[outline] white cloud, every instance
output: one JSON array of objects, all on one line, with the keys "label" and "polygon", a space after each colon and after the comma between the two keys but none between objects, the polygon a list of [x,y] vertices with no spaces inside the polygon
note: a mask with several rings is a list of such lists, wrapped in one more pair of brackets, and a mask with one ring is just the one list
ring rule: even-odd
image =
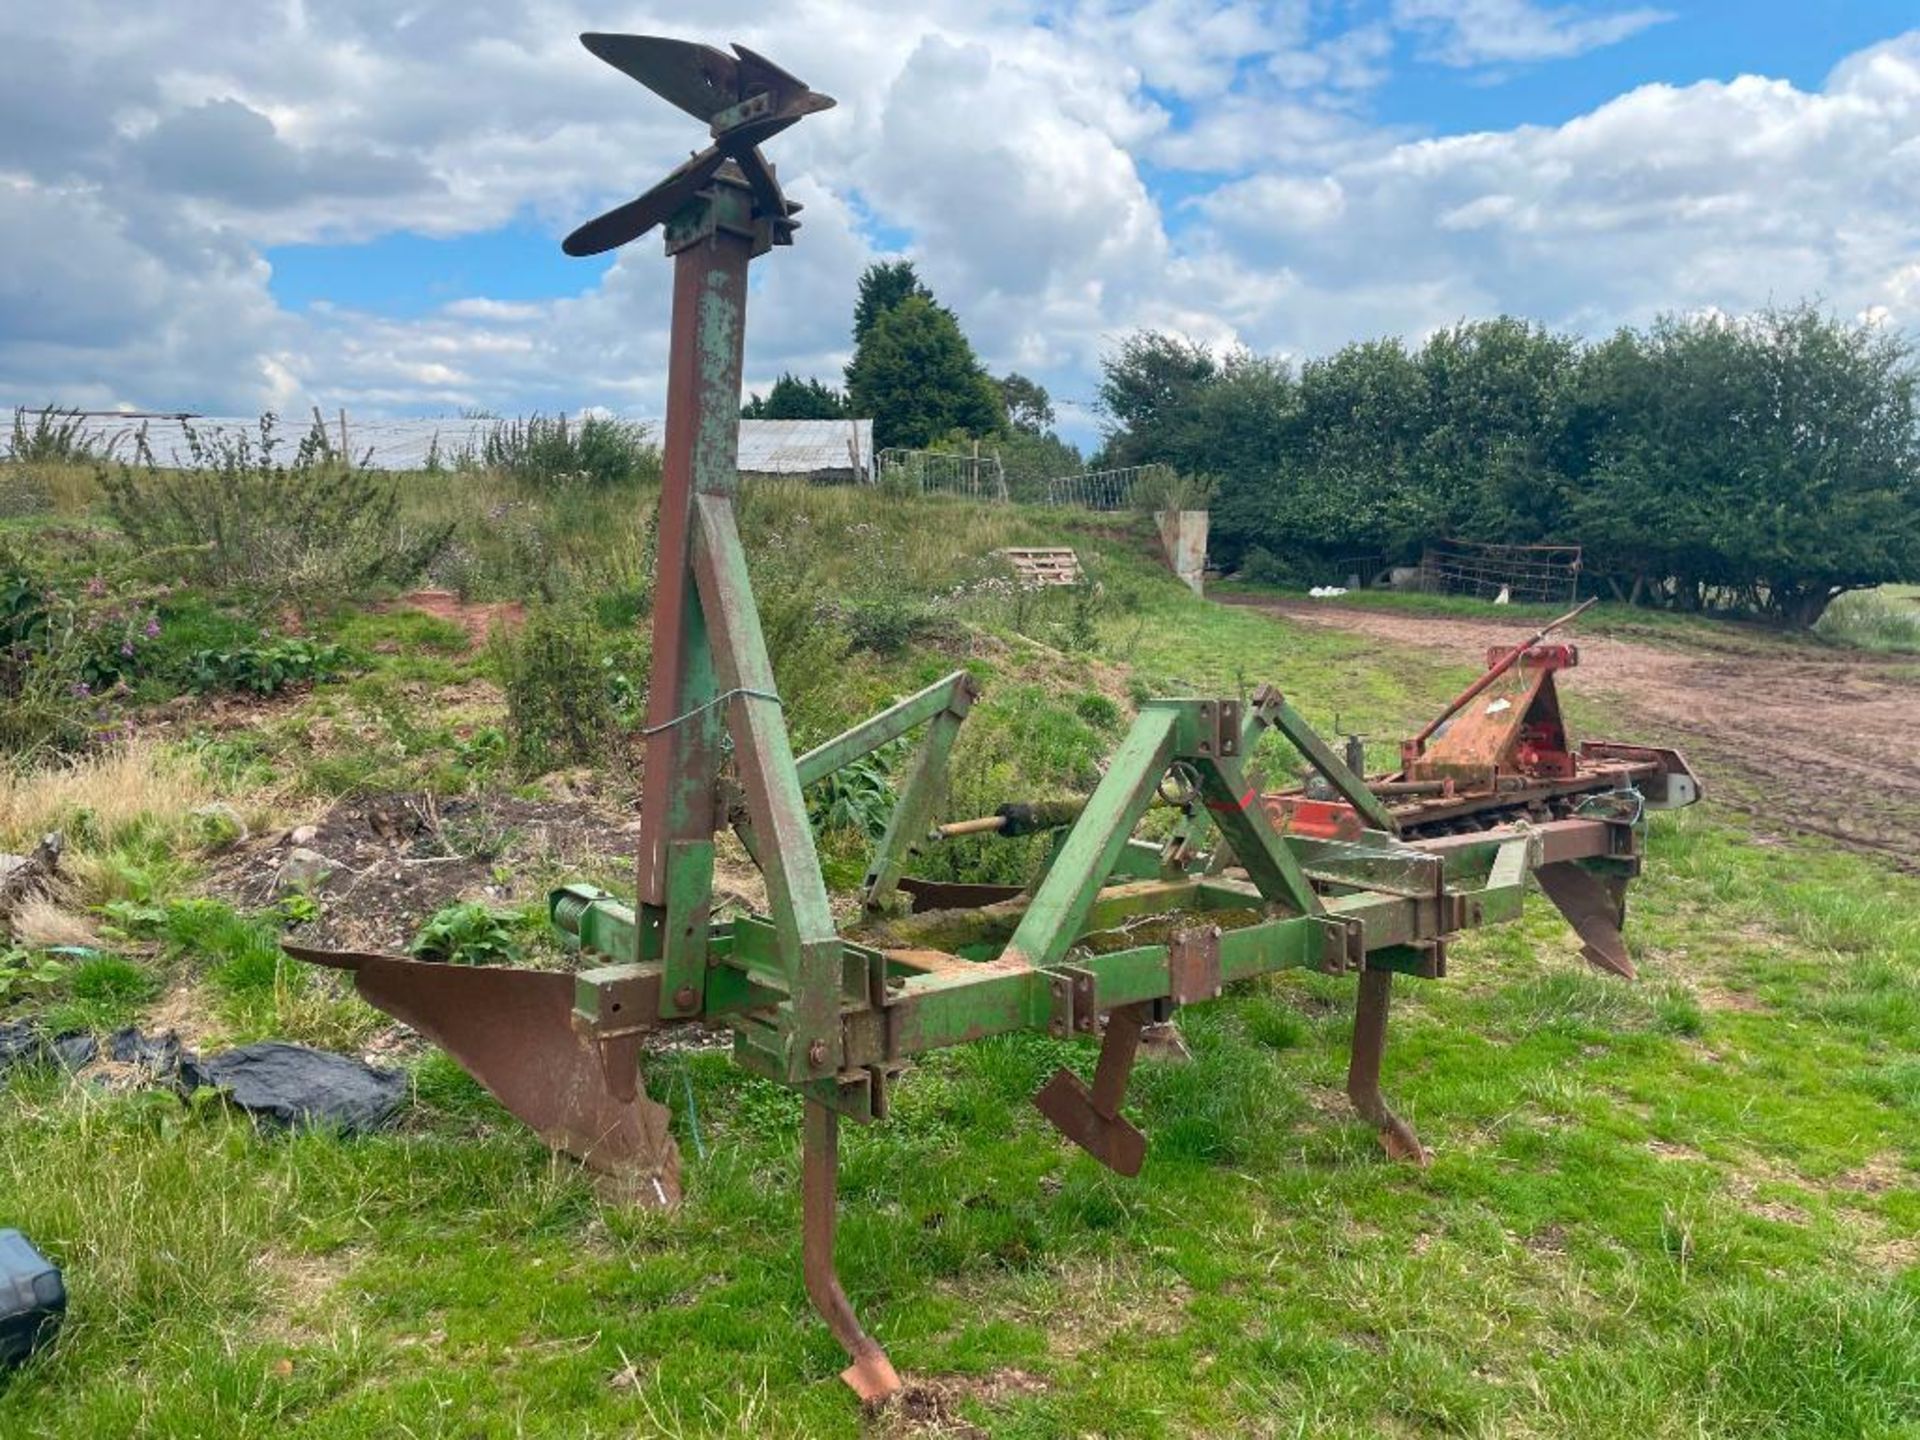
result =
[{"label": "white cloud", "polygon": [[[1014,0],[931,0],[909,15],[878,0],[812,0],[779,9],[721,0],[699,18],[707,38],[740,38],[842,100],[770,147],[805,215],[797,246],[755,264],[747,381],[763,390],[783,368],[834,379],[846,358],[853,282],[887,226],[994,365],[1039,375],[1070,414],[1090,399],[1102,346],[1138,324],[1180,329],[1211,344],[1301,354],[1382,331],[1410,334],[1503,308],[1594,333],[1669,308],[1741,308],[1808,295],[1920,327],[1920,33],[1852,56],[1814,91],[1759,77],[1635,90],[1561,125],[1427,139],[1370,122],[1364,97],[1412,50],[1448,66],[1537,62],[1610,43],[1657,21],[1659,12],[1489,0],[1394,0],[1389,19],[1339,28],[1344,9],[1302,0],[1057,0],[1041,16]],[[0,399],[218,408],[577,409],[586,403],[657,415],[664,377],[667,269],[652,238],[628,249],[587,295],[542,303],[470,294],[405,320],[325,306],[290,315],[272,302],[262,250],[277,243],[482,231],[528,214],[557,232],[647,186],[701,140],[699,127],[580,50],[573,32],[609,21],[576,0],[314,0],[271,6],[168,0],[131,11],[103,0],[73,0],[33,21],[0,20]],[[684,31],[660,0],[618,17],[626,29]]]},{"label": "white cloud", "polygon": [[1200,202],[1238,269],[1288,266],[1309,296],[1346,296],[1358,308],[1324,327],[1310,302],[1249,324],[1253,343],[1326,346],[1369,328],[1357,320],[1388,295],[1407,308],[1381,327],[1417,335],[1424,326],[1503,309],[1593,333],[1663,311],[1712,306],[1731,311],[1818,296],[1847,314],[1884,304],[1898,323],[1920,329],[1920,295],[1907,277],[1920,249],[1920,31],[1849,59],[1818,92],[1763,78],[1639,88],[1563,125],[1408,142],[1329,170],[1345,201],[1336,225],[1301,225],[1303,180],[1256,177],[1223,186]]},{"label": "white cloud", "polygon": [[1529,0],[1393,0],[1392,12],[1395,23],[1418,32],[1426,39],[1426,55],[1443,63],[1458,66],[1530,62],[1571,57],[1618,42],[1673,17],[1668,12],[1646,7],[1594,14],[1579,6],[1541,6]]}]

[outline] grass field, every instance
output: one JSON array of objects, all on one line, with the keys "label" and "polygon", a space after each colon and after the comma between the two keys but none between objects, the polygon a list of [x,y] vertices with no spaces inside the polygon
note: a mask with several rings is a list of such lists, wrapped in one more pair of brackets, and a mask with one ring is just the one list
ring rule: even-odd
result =
[{"label": "grass field", "polygon": [[[1707,805],[1657,822],[1628,930],[1644,979],[1630,986],[1589,973],[1550,907],[1457,945],[1450,979],[1400,988],[1385,1084],[1437,1155],[1425,1172],[1388,1163],[1342,1097],[1352,983],[1290,974],[1181,1012],[1194,1060],[1145,1070],[1130,1111],[1150,1137],[1145,1174],[1121,1181],[1060,1140],[1028,1102],[1055,1064],[1091,1065],[1090,1046],[1026,1037],[934,1054],[901,1085],[892,1121],[845,1137],[840,1269],[856,1304],[912,1385],[903,1403],[869,1417],[833,1378],[844,1362],[800,1288],[797,1101],[705,1049],[650,1060],[649,1089],[675,1111],[690,1199],[666,1216],[611,1206],[436,1052],[385,1045],[412,1073],[413,1101],[393,1132],[358,1140],[265,1134],[220,1107],[43,1071],[15,1074],[0,1097],[0,1223],[20,1225],[65,1266],[74,1306],[60,1342],[0,1387],[0,1434],[49,1437],[1422,1435],[1846,1437],[1920,1432],[1920,881],[1840,848],[1756,834]],[[7,1012],[71,1028],[164,1018],[206,1045],[270,1034],[352,1049],[393,1039],[381,1016],[274,955],[283,926],[336,924],[330,893],[303,907],[250,902],[230,881],[241,860],[288,826],[394,792],[628,813],[631,778],[620,757],[542,777],[511,768],[500,658],[442,620],[359,604],[312,608],[297,629],[347,655],[339,672],[260,696],[169,690],[170,660],[134,686],[122,738],[77,766],[42,763],[0,780],[0,843],[14,848],[57,822],[73,844],[62,917],[92,934],[91,955],[45,983],[25,978],[41,949],[8,951]],[[1381,755],[1474,671],[1474,658],[1398,649],[1192,598],[1153,564],[1144,529],[1126,521],[776,490],[750,505],[749,534],[801,744],[961,663],[986,687],[956,761],[956,814],[1089,786],[1142,696],[1279,682],[1317,724],[1363,723]],[[639,495],[567,499],[566,531],[601,537],[570,553],[469,513],[524,504],[528,536],[552,536],[541,502],[447,476],[411,493],[412,511],[462,524],[458,589],[475,602],[525,595],[536,566],[561,607],[585,598],[609,647],[644,608]],[[464,844],[488,903],[524,912],[563,873],[621,883],[623,852],[553,853],[517,843],[512,823]],[[1020,541],[1076,544],[1102,589],[1035,600],[994,588],[981,554]],[[160,599],[160,646],[240,633],[231,598],[187,588]],[[74,481],[23,526],[97,569],[90,491]],[[858,880],[859,837],[826,834],[830,876]]]}]

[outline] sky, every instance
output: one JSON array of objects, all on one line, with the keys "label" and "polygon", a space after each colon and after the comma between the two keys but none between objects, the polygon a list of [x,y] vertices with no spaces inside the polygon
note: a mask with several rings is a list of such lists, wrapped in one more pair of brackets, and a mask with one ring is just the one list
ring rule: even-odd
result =
[{"label": "sky", "polygon": [[303,415],[310,405],[369,416],[604,409],[650,419],[663,409],[669,269],[654,235],[596,261],[563,257],[558,240],[578,222],[645,189],[705,139],[702,127],[581,49],[578,31],[615,30],[748,44],[840,101],[769,144],[790,196],[806,204],[796,246],[755,261],[747,347],[748,387],[763,390],[783,369],[836,381],[848,357],[856,277],[873,259],[908,256],[996,374],[1018,369],[1050,388],[1069,439],[1094,440],[1100,355],[1139,326],[1298,359],[1381,334],[1418,340],[1445,325],[1509,312],[1590,337],[1670,311],[1742,311],[1804,299],[1920,335],[1920,4],[1913,0],[1274,0],[997,0],[590,3],[567,0],[0,0],[0,403]]}]

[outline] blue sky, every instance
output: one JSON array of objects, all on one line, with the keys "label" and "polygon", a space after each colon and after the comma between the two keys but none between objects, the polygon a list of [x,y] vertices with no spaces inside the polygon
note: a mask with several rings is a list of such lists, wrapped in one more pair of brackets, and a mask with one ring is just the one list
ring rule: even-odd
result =
[{"label": "blue sky", "polygon": [[[712,0],[692,35],[753,44],[842,101],[772,145],[790,190],[808,205],[798,245],[757,265],[748,384],[763,386],[782,370],[838,377],[858,270],[880,255],[909,254],[997,373],[1019,368],[1053,389],[1072,438],[1092,439],[1099,355],[1142,325],[1297,359],[1367,335],[1405,335],[1504,311],[1589,335],[1671,310],[1741,310],[1814,296],[1842,314],[1911,329],[1920,319],[1920,29],[1912,0],[1760,0],[967,0],[798,0],[779,8]],[[0,2],[0,400],[216,411],[345,407],[364,414],[604,408],[657,417],[664,371],[666,269],[652,240],[596,262],[563,258],[557,238],[581,219],[640,190],[700,142],[699,128],[580,50],[573,34],[592,27],[689,34],[684,7],[589,0],[421,0],[403,9],[351,0],[236,8],[222,0],[154,0],[138,17]]]},{"label": "blue sky", "polygon": [[[1625,39],[1570,59],[1479,68],[1420,62],[1417,39],[1396,39],[1394,78],[1370,97],[1366,111],[1376,122],[1425,136],[1563,123],[1637,86],[1658,81],[1678,86],[1750,73],[1783,79],[1812,90],[1843,57],[1907,28],[1918,13],[1910,0],[1714,0],[1661,7],[1670,16]],[[565,228],[520,217],[501,227],[457,236],[429,237],[399,230],[352,244],[305,243],[271,247],[263,252],[272,269],[271,292],[281,304],[296,311],[318,303],[400,317],[418,316],[454,299],[477,297],[519,301],[585,294],[595,289],[611,260],[573,260],[559,254],[558,236]],[[1173,170],[1143,165],[1149,189],[1166,209],[1212,188],[1217,177],[1202,171]],[[913,233],[863,209],[861,229],[879,251],[906,251]],[[1191,118],[1192,108],[1172,92],[1147,90],[1178,121]],[[1349,24],[1379,18],[1388,8],[1379,3],[1350,7]],[[1592,7],[1598,15],[1631,7]]]}]

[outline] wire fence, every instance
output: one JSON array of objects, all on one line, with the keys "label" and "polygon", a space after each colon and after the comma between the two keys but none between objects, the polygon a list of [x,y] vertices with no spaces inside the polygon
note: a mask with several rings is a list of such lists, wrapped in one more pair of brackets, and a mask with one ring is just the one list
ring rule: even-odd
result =
[{"label": "wire fence", "polygon": [[1582,565],[1582,548],[1577,545],[1506,545],[1444,540],[1428,544],[1421,559],[1422,588],[1432,592],[1468,594],[1481,598],[1497,598],[1503,591],[1511,601],[1571,602],[1576,596]]},{"label": "wire fence", "polygon": [[874,478],[879,484],[910,486],[925,494],[944,494],[979,500],[1006,502],[1010,498],[1004,469],[998,454],[971,454],[888,448],[877,452]]},{"label": "wire fence", "polygon": [[1167,484],[1175,478],[1172,468],[1162,463],[1115,468],[1053,478],[1046,483],[1045,503],[1052,506],[1075,506],[1097,511],[1115,511],[1127,508],[1132,504],[1135,490],[1144,482]]}]

